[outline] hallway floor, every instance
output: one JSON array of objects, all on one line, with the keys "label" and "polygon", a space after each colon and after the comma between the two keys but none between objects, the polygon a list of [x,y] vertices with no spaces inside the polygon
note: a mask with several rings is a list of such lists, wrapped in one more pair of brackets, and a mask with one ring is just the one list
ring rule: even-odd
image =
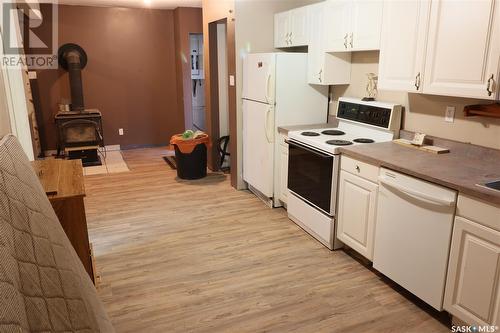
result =
[{"label": "hallway floor", "polygon": [[125,151],[123,155],[131,172],[86,176],[86,204],[90,238],[93,245],[97,268],[102,277],[99,293],[117,332],[397,332],[449,332],[449,328],[438,319],[434,311],[342,251],[331,252],[304,232],[287,218],[285,209],[270,209],[248,191],[237,191],[230,187],[228,175],[212,174],[200,181],[184,181],[176,179],[176,175],[161,158],[167,151],[157,148]]}]

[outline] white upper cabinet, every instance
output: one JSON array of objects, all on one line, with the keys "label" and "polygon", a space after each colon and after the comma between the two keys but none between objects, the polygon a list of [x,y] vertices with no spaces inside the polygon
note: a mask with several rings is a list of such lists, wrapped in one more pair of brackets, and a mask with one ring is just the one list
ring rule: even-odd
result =
[{"label": "white upper cabinet", "polygon": [[382,27],[380,56],[378,85],[379,89],[393,90],[401,90],[411,92],[422,92],[422,86],[421,81],[424,70],[425,58],[425,50],[430,7],[430,1],[416,0],[410,1],[386,1],[383,10],[383,22]]},{"label": "white upper cabinet", "polygon": [[324,14],[325,18],[324,26],[325,34],[325,49],[332,52],[340,52],[349,51],[350,47],[349,43],[349,39],[351,31],[351,13],[352,1],[340,0],[329,0],[325,2]]},{"label": "white upper cabinet", "polygon": [[349,44],[351,51],[378,50],[380,46],[381,31],[383,14],[383,8],[384,2],[375,0],[358,0],[352,1],[351,20],[351,34],[349,37]]},{"label": "white upper cabinet", "polygon": [[309,36],[308,59],[308,83],[319,85],[337,85],[350,83],[351,63],[351,57],[350,53],[336,53],[334,54],[326,53],[325,46],[325,3],[324,2],[309,6],[308,7]]},{"label": "white upper cabinet", "polygon": [[490,99],[495,99],[498,89],[498,83],[500,48],[500,35],[499,31],[500,23],[500,2],[493,0],[460,1],[452,0],[433,0],[431,8],[424,80],[424,93]]},{"label": "white upper cabinet", "polygon": [[309,34],[308,29],[308,11],[307,7],[301,7],[287,11],[275,14],[274,19],[274,46],[277,48],[281,48],[301,46],[307,46]]},{"label": "white upper cabinet", "polygon": [[326,29],[325,47],[328,52],[362,51],[369,50],[378,50],[380,46],[380,42],[382,19],[382,13],[384,2],[380,0],[327,0],[325,7],[325,31]]},{"label": "white upper cabinet", "polygon": [[289,47],[289,38],[288,40],[289,35],[290,17],[289,12],[284,12],[275,14],[274,19],[274,46],[277,48]]},{"label": "white upper cabinet", "polygon": [[304,46],[308,45],[309,32],[308,27],[308,11],[307,7],[301,7],[290,11],[290,26],[291,24],[290,33],[290,40],[292,46]]},{"label": "white upper cabinet", "polygon": [[498,79],[500,64],[500,1],[493,0],[458,1],[454,0],[410,1],[388,1],[384,3],[378,89],[397,90],[430,94],[487,99],[493,100],[498,97],[499,86]]}]

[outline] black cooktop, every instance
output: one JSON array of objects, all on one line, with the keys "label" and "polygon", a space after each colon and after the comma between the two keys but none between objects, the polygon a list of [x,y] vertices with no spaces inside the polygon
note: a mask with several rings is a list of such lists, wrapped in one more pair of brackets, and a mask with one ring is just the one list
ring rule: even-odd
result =
[{"label": "black cooktop", "polygon": [[306,136],[312,137],[317,136],[321,135],[320,134],[316,132],[306,131],[304,132],[302,132],[301,135]]},{"label": "black cooktop", "polygon": [[357,143],[374,143],[375,141],[371,139],[365,138],[359,138],[352,140]]},{"label": "black cooktop", "polygon": [[350,141],[344,140],[329,140],[325,142],[330,145],[342,146],[354,144]]},{"label": "black cooktop", "polygon": [[340,130],[325,130],[321,132],[322,134],[327,135],[332,135],[334,136],[339,135],[343,135],[346,133]]}]

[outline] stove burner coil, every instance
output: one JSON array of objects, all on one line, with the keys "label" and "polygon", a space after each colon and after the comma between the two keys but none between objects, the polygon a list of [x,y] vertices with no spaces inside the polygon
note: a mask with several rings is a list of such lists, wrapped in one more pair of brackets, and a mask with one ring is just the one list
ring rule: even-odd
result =
[{"label": "stove burner coil", "polygon": [[354,144],[350,141],[344,140],[329,140],[325,142],[330,145],[343,146]]},{"label": "stove burner coil", "polygon": [[320,134],[316,132],[306,131],[304,132],[302,132],[301,135],[306,136],[312,137],[317,136],[321,135]]},{"label": "stove burner coil", "polygon": [[346,133],[340,130],[325,130],[321,132],[322,134],[326,135],[330,135],[334,136],[339,135],[343,135]]},{"label": "stove burner coil", "polygon": [[371,139],[365,138],[359,138],[352,140],[357,143],[374,143],[375,141]]}]

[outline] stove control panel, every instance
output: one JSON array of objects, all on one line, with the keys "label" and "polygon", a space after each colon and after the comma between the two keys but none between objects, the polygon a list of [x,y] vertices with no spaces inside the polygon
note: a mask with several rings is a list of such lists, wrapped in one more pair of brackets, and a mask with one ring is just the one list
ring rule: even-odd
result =
[{"label": "stove control panel", "polygon": [[397,105],[375,102],[369,102],[346,98],[340,98],[339,100],[337,112],[337,118],[344,119],[356,122],[393,130],[400,128],[400,118],[401,106]]}]

